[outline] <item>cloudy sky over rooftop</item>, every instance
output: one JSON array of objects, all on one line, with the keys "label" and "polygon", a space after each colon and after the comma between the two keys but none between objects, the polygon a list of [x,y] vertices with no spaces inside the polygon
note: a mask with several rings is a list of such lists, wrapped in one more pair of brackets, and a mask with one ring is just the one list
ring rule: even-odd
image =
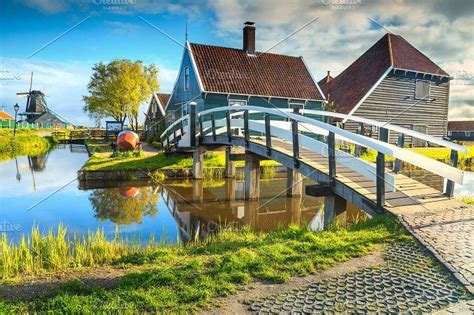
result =
[{"label": "cloudy sky over rooftop", "polygon": [[[33,88],[46,92],[48,105],[77,124],[92,124],[83,110],[82,95],[86,95],[86,88],[93,64],[118,58],[137,59],[156,64],[159,68],[160,92],[170,92],[176,77],[183,50],[179,43],[184,43],[186,18],[188,22],[188,39],[193,42],[242,48],[242,23],[248,20],[256,22],[257,32],[256,46],[259,51],[267,50],[307,24],[304,28],[272,49],[271,52],[304,57],[315,77],[319,80],[329,69],[334,77],[339,73],[388,31],[402,36],[429,57],[452,76],[450,96],[450,118],[474,118],[474,2],[470,0],[430,0],[420,1],[386,0],[372,1],[368,0],[242,1],[217,0],[211,1],[185,1],[159,2],[139,0],[101,0],[79,1],[55,0],[16,0],[1,3],[0,17],[2,25],[0,37],[1,83],[0,104],[8,112],[12,112],[12,107],[16,101],[23,107],[26,100],[16,98],[15,93],[29,89],[29,72],[35,72]],[[159,30],[169,35],[172,39],[163,35]]]}]

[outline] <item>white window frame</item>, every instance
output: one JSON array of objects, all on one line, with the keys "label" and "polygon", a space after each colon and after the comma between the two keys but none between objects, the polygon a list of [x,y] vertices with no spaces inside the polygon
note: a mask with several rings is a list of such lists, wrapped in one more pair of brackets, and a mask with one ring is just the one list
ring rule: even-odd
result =
[{"label": "white window frame", "polygon": [[453,132],[452,131],[448,131],[448,136],[452,136]]},{"label": "white window frame", "polygon": [[[430,98],[431,88],[431,82],[429,80],[425,80],[417,79],[415,82],[415,86],[414,99],[420,100],[423,99],[428,99]],[[428,94],[425,96],[421,97],[417,97],[417,86],[418,82],[422,82],[428,84]]]},{"label": "white window frame", "polygon": [[470,137],[471,135],[471,131],[465,131],[465,135],[466,137]]},{"label": "white window frame", "polygon": [[189,67],[185,67],[184,70],[184,91],[190,90],[189,89],[189,80],[190,76]]},{"label": "white window frame", "polygon": [[239,99],[230,99],[229,97],[228,102],[228,106],[230,106],[237,105],[237,104],[233,103],[234,102],[239,103],[238,105],[239,105],[242,106],[246,106],[247,104],[247,100]]}]

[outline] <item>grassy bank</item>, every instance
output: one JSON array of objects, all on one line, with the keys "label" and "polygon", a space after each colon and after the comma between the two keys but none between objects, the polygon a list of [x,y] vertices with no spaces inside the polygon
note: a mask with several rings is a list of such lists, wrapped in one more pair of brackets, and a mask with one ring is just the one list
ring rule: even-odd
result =
[{"label": "grassy bank", "polygon": [[[111,152],[97,152],[90,158],[82,169],[87,171],[102,170],[114,170],[118,171],[127,170],[133,170],[142,169],[150,171],[165,169],[192,169],[193,163],[192,158],[178,155],[165,155],[162,151],[155,155],[142,156],[136,157],[123,157],[111,158]],[[225,165],[225,154],[222,152],[215,152],[213,153],[208,153],[204,159],[204,168],[223,168]],[[274,166],[279,165],[276,161],[266,160],[261,162],[261,166]],[[244,161],[238,161],[235,166],[244,166]]]},{"label": "grassy bank", "polygon": [[[87,286],[80,281],[65,283],[60,289],[41,298],[27,302],[0,302],[0,313],[25,312],[92,313],[101,312],[114,313],[131,312],[189,312],[209,305],[213,297],[229,295],[251,281],[284,282],[293,276],[303,276],[365,254],[377,248],[380,244],[400,240],[407,240],[407,236],[396,222],[384,215],[343,228],[335,228],[315,234],[306,228],[292,227],[268,233],[256,232],[247,229],[239,230],[228,229],[205,241],[184,247],[169,247],[149,246],[142,249],[125,249],[122,243],[112,243],[106,247],[100,237],[85,247],[82,239],[65,240],[65,235],[50,236],[47,243],[45,238],[38,252],[30,250],[31,245],[12,245],[2,251],[2,262],[6,253],[19,252],[14,257],[23,257],[10,264],[20,264],[21,260],[38,261],[36,269],[22,272],[46,272],[52,270],[66,270],[72,274],[74,266],[110,264],[122,268],[143,267],[142,271],[136,271],[123,276],[114,288],[107,290],[103,288]],[[82,255],[100,257],[108,255],[108,259],[82,259]],[[86,249],[87,253],[77,255]]]},{"label": "grassy bank", "polygon": [[9,129],[0,129],[0,161],[12,158],[16,156],[25,156],[23,155],[35,156],[45,152],[51,148],[56,142],[54,138],[50,137],[42,137],[37,135],[36,131],[21,129],[17,130],[15,138],[13,135],[13,130]]}]

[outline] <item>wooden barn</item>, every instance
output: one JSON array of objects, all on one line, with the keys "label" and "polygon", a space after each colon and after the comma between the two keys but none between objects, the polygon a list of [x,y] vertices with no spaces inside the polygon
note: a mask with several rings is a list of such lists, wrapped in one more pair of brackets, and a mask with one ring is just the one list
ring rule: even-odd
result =
[{"label": "wooden barn", "polygon": [[[378,41],[341,73],[333,79],[329,74],[319,82],[329,102],[333,102],[337,112],[388,122],[441,138],[446,135],[447,129],[450,80],[449,74],[442,69],[402,37],[398,35],[388,33]],[[360,128],[359,124],[351,121],[342,121],[342,127],[355,133]],[[427,144],[423,141],[406,137],[404,145],[423,146]],[[378,132],[376,128],[361,131],[373,137],[378,137]],[[393,132],[390,136],[390,142],[395,144],[398,135]]]}]

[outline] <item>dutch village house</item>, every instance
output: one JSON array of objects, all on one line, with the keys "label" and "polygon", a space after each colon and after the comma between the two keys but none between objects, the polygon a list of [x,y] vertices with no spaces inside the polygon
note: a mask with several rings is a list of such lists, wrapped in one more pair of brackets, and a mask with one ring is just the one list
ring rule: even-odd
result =
[{"label": "dutch village house", "polygon": [[[297,105],[307,109],[327,109],[334,105],[336,112],[363,117],[398,125],[437,137],[444,137],[447,133],[447,128],[450,76],[426,56],[400,36],[389,33],[385,35],[335,78],[329,74],[318,82],[315,81],[303,58],[256,51],[254,22],[246,22],[243,29],[243,47],[239,49],[186,42],[178,76],[171,95],[157,93],[152,96],[146,119],[147,130],[156,129],[157,121],[165,116],[166,126],[187,113],[189,101],[197,102],[197,112],[212,108],[236,104],[283,108],[290,108]],[[358,123],[343,120],[336,122],[342,127],[353,132],[361,132],[374,138],[378,138],[378,130],[374,127],[366,126],[363,131]],[[426,142],[405,137],[405,145],[424,146]],[[398,135],[393,132],[390,136],[390,142],[395,144]]]},{"label": "dutch village house", "polygon": [[[341,73],[333,79],[329,74],[319,82],[329,102],[334,102],[337,112],[345,114],[359,116],[393,124],[441,138],[446,135],[447,129],[450,76],[426,56],[400,36],[388,33],[378,41]],[[342,127],[354,133],[358,130],[359,124],[355,122],[342,120]],[[405,145],[424,146],[426,142],[406,136]],[[379,137],[377,128],[363,129],[364,134],[374,137]],[[389,142],[394,143],[398,140],[396,133],[391,133]]]},{"label": "dutch village house", "polygon": [[239,49],[192,43],[186,42],[179,73],[169,100],[165,107],[166,117],[166,126],[187,113],[189,101],[197,102],[197,112],[212,108],[231,105],[251,105],[268,107],[287,108],[298,105],[308,109],[323,109],[324,95],[311,74],[303,58],[256,51],[255,34],[256,30],[253,22],[246,22],[243,31],[243,47]]}]

